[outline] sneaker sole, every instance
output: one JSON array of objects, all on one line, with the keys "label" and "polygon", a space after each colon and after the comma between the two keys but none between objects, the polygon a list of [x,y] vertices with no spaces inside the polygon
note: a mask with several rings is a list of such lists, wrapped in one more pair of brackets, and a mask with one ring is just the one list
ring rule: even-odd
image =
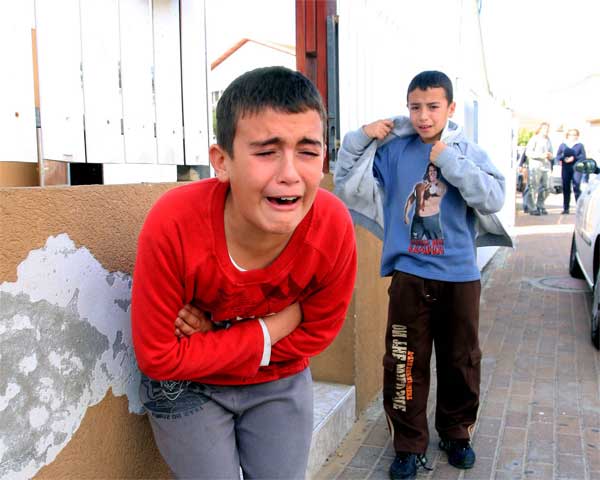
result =
[{"label": "sneaker sole", "polygon": [[459,469],[466,470],[473,468],[475,462],[472,463],[467,465],[458,465],[453,463],[449,461],[448,463],[454,467]]},{"label": "sneaker sole", "polygon": [[408,480],[412,480],[417,478],[417,474],[416,473],[407,475],[395,475],[390,471],[388,471],[388,475],[390,479]]}]

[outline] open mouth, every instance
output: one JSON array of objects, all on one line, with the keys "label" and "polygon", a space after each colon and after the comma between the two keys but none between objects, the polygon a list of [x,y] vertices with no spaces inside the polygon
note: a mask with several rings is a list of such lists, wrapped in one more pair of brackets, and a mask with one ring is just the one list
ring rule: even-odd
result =
[{"label": "open mouth", "polygon": [[280,205],[292,205],[296,203],[300,198],[301,197],[295,196],[286,196],[282,197],[267,197],[268,201],[275,204]]}]

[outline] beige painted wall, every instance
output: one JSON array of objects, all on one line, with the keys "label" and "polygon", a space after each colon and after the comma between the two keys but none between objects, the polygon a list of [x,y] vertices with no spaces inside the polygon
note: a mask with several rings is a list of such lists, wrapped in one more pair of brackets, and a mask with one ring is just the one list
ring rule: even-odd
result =
[{"label": "beige painted wall", "polygon": [[66,232],[77,246],[85,246],[107,270],[132,273],[134,264],[137,235],[148,210],[158,196],[177,184],[145,184],[141,185],[93,186],[0,189],[0,244],[4,245],[0,252],[0,281],[12,281],[16,280],[16,267],[27,255],[30,250],[43,247],[49,236]]},{"label": "beige painted wall", "polygon": [[18,187],[35,186],[39,185],[38,163],[12,162],[6,162],[0,161],[0,187]]},{"label": "beige painted wall", "polygon": [[[176,184],[158,185],[57,187],[0,189],[0,244],[4,246],[0,251],[0,282],[15,282],[17,275],[16,266],[27,257],[29,251],[43,247],[48,237],[67,232],[77,247],[85,246],[107,270],[128,273],[133,271],[137,236],[147,211],[157,198]],[[53,462],[39,471],[36,477],[60,479],[109,478],[169,478],[169,472],[153,442],[151,430],[145,417],[128,413],[128,400],[123,396],[117,398],[109,393],[103,401],[87,410],[79,429]]]},{"label": "beige painted wall", "polygon": [[149,424],[145,416],[128,414],[127,401],[122,397],[115,398],[110,392],[102,402],[88,409],[81,425],[66,447],[60,452],[55,461],[40,470],[34,478],[48,480],[121,479],[125,478],[170,479],[171,475],[154,442]]},{"label": "beige painted wall", "polygon": [[[384,339],[387,320],[387,290],[390,279],[382,279],[379,274],[382,242],[364,228],[355,226],[358,257],[358,271],[353,300],[350,306],[345,324],[341,333],[331,347],[310,362],[314,378],[321,380],[355,385],[357,394],[357,413],[361,413],[381,390],[383,377],[382,361],[384,352]],[[333,174],[326,174],[321,185],[328,190],[333,190]]]},{"label": "beige painted wall", "polygon": [[[29,188],[0,188],[0,282],[16,282],[17,267],[27,256],[30,251],[42,248],[49,237],[66,232],[78,247],[85,247],[110,272],[133,273],[137,236],[148,209],[161,194],[178,184],[143,184],[135,185]],[[145,417],[129,413],[126,397],[115,397],[109,392],[100,403],[87,409],[80,427],[54,461],[38,472],[37,478],[166,478],[170,475],[154,444],[149,426]],[[357,385],[357,411],[361,411],[381,389],[383,342],[387,304],[386,292],[387,281],[378,279],[380,242],[364,229],[357,227],[359,273],[355,294],[347,319],[341,333],[332,346],[312,362],[314,379]],[[331,187],[331,176],[326,175],[324,187]]]},{"label": "beige painted wall", "polygon": [[381,242],[364,228],[355,226],[358,254],[358,272],[353,299],[349,309],[346,321],[341,333],[328,350],[311,360],[311,367],[314,377],[321,380],[355,385],[357,394],[357,413],[361,413],[381,390],[383,377],[382,361],[384,352],[384,339],[387,320],[387,289],[390,281],[379,277]]}]

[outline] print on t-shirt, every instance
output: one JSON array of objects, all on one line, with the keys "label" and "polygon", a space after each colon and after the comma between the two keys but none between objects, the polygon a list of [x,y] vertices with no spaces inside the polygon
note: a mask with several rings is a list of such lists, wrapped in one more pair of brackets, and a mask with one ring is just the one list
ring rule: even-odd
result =
[{"label": "print on t-shirt", "polygon": [[440,178],[440,169],[432,163],[428,163],[423,179],[415,185],[406,201],[404,211],[404,221],[407,225],[410,221],[409,214],[413,209],[412,223],[411,223],[409,253],[432,255],[444,255],[444,239],[440,216],[441,201],[447,190],[447,185]]}]

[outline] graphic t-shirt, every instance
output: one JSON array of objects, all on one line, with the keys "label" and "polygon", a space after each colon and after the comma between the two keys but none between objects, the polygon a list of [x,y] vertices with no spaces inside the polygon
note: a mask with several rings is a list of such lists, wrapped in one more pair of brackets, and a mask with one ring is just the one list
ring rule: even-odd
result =
[{"label": "graphic t-shirt", "polygon": [[373,173],[383,191],[384,235],[381,269],[381,276],[389,276],[396,270],[429,279],[459,282],[476,280],[481,276],[476,262],[474,213],[467,205],[457,189],[444,179],[439,168],[429,161],[432,144],[424,144],[418,135],[395,139],[378,148],[374,162]]}]

